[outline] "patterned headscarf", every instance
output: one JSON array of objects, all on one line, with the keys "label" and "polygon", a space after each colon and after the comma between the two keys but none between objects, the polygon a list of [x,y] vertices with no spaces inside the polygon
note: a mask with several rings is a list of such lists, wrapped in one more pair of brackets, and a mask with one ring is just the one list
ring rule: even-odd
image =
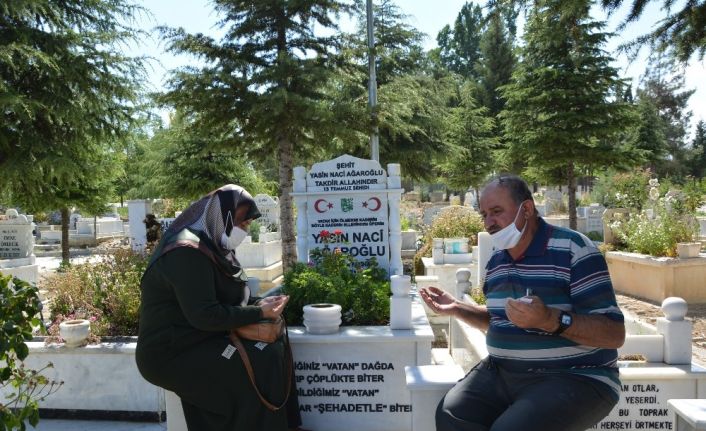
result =
[{"label": "patterned headscarf", "polygon": [[[222,247],[222,237],[230,235],[233,228],[244,221],[259,218],[261,215],[251,195],[240,186],[229,184],[211,192],[190,206],[177,217],[164,234],[162,239],[152,255],[150,266],[161,256],[178,247],[186,246],[199,249],[218,265],[221,270],[234,276],[242,271],[233,251]],[[200,241],[185,241],[180,234],[186,229],[197,236]],[[249,208],[242,219],[236,219],[236,208],[247,204]]]}]

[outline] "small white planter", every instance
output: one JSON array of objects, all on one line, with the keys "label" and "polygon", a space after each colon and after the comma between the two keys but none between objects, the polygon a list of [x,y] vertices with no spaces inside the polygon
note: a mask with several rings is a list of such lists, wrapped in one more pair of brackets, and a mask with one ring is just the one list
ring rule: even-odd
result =
[{"label": "small white planter", "polygon": [[444,254],[465,254],[469,253],[469,242],[468,238],[444,238]]},{"label": "small white planter", "polygon": [[87,344],[87,341],[90,334],[90,321],[83,319],[78,319],[74,320],[62,321],[59,326],[60,335],[67,347],[78,347]]},{"label": "small white planter", "polygon": [[686,242],[684,243],[677,243],[677,250],[679,258],[689,258],[698,257],[701,247],[701,242]]},{"label": "small white planter", "polygon": [[309,334],[330,334],[338,332],[341,321],[341,306],[337,304],[321,303],[319,304],[311,304],[303,306],[303,322]]}]

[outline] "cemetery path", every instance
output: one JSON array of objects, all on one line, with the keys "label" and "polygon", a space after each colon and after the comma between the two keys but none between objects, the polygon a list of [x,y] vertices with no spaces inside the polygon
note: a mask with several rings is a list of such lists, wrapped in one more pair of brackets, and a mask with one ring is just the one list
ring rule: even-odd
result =
[{"label": "cemetery path", "polygon": [[[706,304],[688,304],[687,319],[692,321],[693,325],[692,336],[692,345],[693,343],[692,355],[693,361],[703,366],[706,366]],[[654,326],[658,317],[663,317],[660,304],[656,304],[641,298],[622,294],[616,294],[617,300],[620,307],[642,320]]]}]

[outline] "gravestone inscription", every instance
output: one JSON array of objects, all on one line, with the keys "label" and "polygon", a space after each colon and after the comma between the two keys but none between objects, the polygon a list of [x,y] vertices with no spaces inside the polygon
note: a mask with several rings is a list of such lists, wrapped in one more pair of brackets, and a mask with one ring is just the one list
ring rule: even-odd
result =
[{"label": "gravestone inscription", "polygon": [[19,214],[13,209],[8,209],[5,216],[0,221],[0,259],[20,259],[28,257],[33,254],[34,240],[33,231],[34,225],[25,215]]},{"label": "gravestone inscription", "polygon": [[673,429],[668,407],[668,400],[674,398],[694,398],[693,383],[687,384],[682,380],[624,380],[621,385],[620,401],[607,417],[594,426],[589,430],[669,430]]},{"label": "gravestone inscription", "polygon": [[319,248],[332,250],[337,248],[361,261],[374,257],[383,268],[389,267],[389,240],[387,178],[386,173],[377,161],[361,159],[346,155],[333,160],[314,164],[307,176],[307,209],[308,231],[307,241],[309,250]]},{"label": "gravestone inscription", "polygon": [[296,345],[295,354],[295,371],[300,409],[305,424],[316,429],[330,429],[330,423],[340,424],[335,428],[340,431],[365,429],[390,430],[408,429],[411,419],[411,397],[406,389],[404,368],[407,360],[415,355],[414,344],[395,343],[395,348],[376,346],[375,343],[363,347],[337,343],[335,352],[328,351],[323,360],[320,350],[322,346],[303,344]]}]

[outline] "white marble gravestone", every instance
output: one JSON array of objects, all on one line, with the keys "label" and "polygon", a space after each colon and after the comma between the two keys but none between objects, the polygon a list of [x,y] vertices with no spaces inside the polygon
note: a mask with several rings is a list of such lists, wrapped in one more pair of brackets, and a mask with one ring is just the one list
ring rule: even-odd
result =
[{"label": "white marble gravestone", "polygon": [[377,161],[357,158],[349,155],[344,155],[335,159],[314,164],[308,174],[303,166],[294,169],[294,197],[298,209],[297,228],[297,248],[299,261],[307,262],[310,251],[316,248],[333,250],[338,249],[360,260],[366,260],[374,256],[381,267],[387,269],[390,274],[402,274],[400,221],[399,206],[402,190],[398,164],[389,164],[390,177]]},{"label": "white marble gravestone", "polygon": [[562,203],[563,198],[563,194],[558,190],[553,189],[549,189],[544,192],[545,201],[546,215],[552,214],[559,209]]},{"label": "white marble gravestone", "polygon": [[36,283],[38,275],[38,267],[35,263],[35,257],[33,253],[34,245],[34,237],[33,232],[35,225],[26,215],[20,214],[14,209],[8,209],[5,214],[0,220],[0,271],[5,275],[12,275],[31,283]]},{"label": "white marble gravestone", "polygon": [[280,208],[279,199],[265,194],[257,194],[254,199],[259,210],[262,216],[258,221],[261,224],[266,226],[268,225],[272,226],[273,225],[279,227],[280,223]]},{"label": "white marble gravestone", "polygon": [[4,219],[0,219],[0,259],[19,259],[26,258],[32,255],[34,244],[34,238],[33,234],[34,224],[28,220],[27,215],[19,214],[13,209],[7,209]]},{"label": "white marble gravestone", "polygon": [[151,201],[145,200],[128,200],[128,217],[129,221],[130,243],[133,251],[142,252],[145,248],[147,242],[146,237],[146,227],[144,221],[147,214],[151,212]]}]

